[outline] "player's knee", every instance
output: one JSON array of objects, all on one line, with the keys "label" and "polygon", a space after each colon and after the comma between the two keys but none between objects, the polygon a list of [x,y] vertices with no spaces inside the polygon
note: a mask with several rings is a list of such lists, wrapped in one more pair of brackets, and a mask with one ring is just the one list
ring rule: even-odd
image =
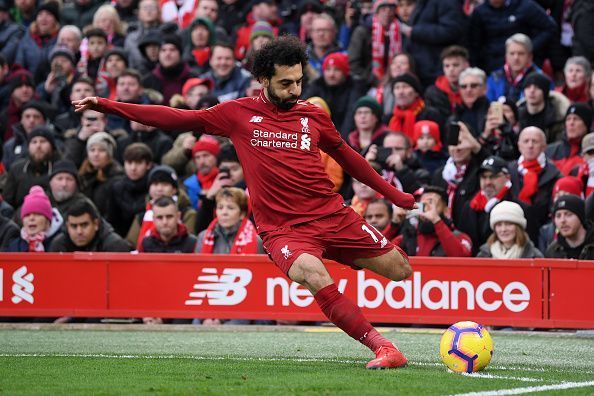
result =
[{"label": "player's knee", "polygon": [[394,267],[394,275],[393,280],[397,280],[396,281],[405,279],[412,275],[413,271],[408,258],[406,254],[404,254],[400,251],[394,253],[398,256],[398,258]]},{"label": "player's knee", "polygon": [[298,262],[296,261],[291,268],[288,275],[292,280],[301,284],[307,288],[313,293],[334,282],[321,262],[314,262],[304,261]]}]

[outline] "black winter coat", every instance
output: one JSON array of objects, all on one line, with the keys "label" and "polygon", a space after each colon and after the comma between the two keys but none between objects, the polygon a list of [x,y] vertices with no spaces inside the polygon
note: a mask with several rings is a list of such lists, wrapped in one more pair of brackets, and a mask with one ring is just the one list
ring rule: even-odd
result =
[{"label": "black winter coat", "polygon": [[72,242],[66,229],[56,236],[51,245],[49,251],[52,252],[73,252],[77,251],[96,252],[129,252],[130,248],[126,241],[116,234],[110,224],[102,220],[101,224],[93,240],[86,247],[78,247]]},{"label": "black winter coat", "polygon": [[414,58],[417,72],[422,84],[426,87],[432,84],[437,76],[443,71],[440,59],[440,53],[446,46],[462,43],[467,29],[467,19],[458,0],[419,0],[411,17],[410,23],[413,29],[409,40],[406,46],[407,50]]},{"label": "black winter coat", "polygon": [[136,215],[145,212],[146,206],[145,198],[148,193],[148,175],[145,175],[141,180],[134,181],[125,176],[114,181],[111,192],[110,201],[106,218],[112,225],[117,233],[121,236],[125,237]]},{"label": "black winter coat", "polygon": [[354,104],[360,97],[364,95],[368,88],[368,84],[363,81],[358,80],[354,80],[349,76],[342,85],[329,87],[322,76],[311,82],[302,95],[305,99],[315,96],[319,96],[325,100],[330,108],[332,121],[343,138],[346,140],[350,132],[355,129],[353,117],[354,111]]},{"label": "black winter coat", "polygon": [[531,38],[536,59],[542,59],[549,41],[554,37],[558,27],[552,18],[545,13],[544,9],[532,0],[508,0],[509,5],[505,5],[500,8],[493,8],[488,0],[475,9],[471,17],[468,36],[471,56],[471,63],[483,69],[487,74],[504,65],[505,53],[505,41],[515,33],[524,33]]}]

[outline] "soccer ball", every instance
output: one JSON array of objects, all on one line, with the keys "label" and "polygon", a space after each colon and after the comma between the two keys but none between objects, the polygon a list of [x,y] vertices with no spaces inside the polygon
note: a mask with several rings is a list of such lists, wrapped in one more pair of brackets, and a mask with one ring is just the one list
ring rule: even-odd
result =
[{"label": "soccer ball", "polygon": [[440,354],[443,362],[451,371],[460,373],[464,372],[471,373],[483,370],[489,363],[492,357],[494,349],[492,339],[488,331],[481,325],[471,321],[462,321],[452,325],[443,333],[440,344]]}]

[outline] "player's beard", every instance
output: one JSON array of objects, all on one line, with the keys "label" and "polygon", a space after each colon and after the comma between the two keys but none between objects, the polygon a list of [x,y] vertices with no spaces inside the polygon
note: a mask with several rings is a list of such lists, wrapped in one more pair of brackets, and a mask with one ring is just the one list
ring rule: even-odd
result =
[{"label": "player's beard", "polygon": [[270,85],[267,88],[268,97],[272,103],[278,107],[283,110],[290,110],[296,103],[298,98],[297,96],[293,96],[289,98],[285,99],[283,99],[276,95],[273,91]]}]

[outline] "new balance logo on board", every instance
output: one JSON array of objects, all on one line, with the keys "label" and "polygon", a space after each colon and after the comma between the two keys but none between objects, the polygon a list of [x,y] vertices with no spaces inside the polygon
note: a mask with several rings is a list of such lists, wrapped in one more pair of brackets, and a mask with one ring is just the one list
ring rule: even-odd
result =
[{"label": "new balance logo on board", "polygon": [[190,299],[185,301],[185,305],[201,305],[206,302],[207,305],[228,306],[240,304],[247,297],[247,291],[246,286],[252,281],[252,272],[246,269],[230,268],[224,269],[221,275],[218,275],[216,268],[203,268],[202,275],[197,277],[198,282],[194,284],[193,289],[189,294]]}]

